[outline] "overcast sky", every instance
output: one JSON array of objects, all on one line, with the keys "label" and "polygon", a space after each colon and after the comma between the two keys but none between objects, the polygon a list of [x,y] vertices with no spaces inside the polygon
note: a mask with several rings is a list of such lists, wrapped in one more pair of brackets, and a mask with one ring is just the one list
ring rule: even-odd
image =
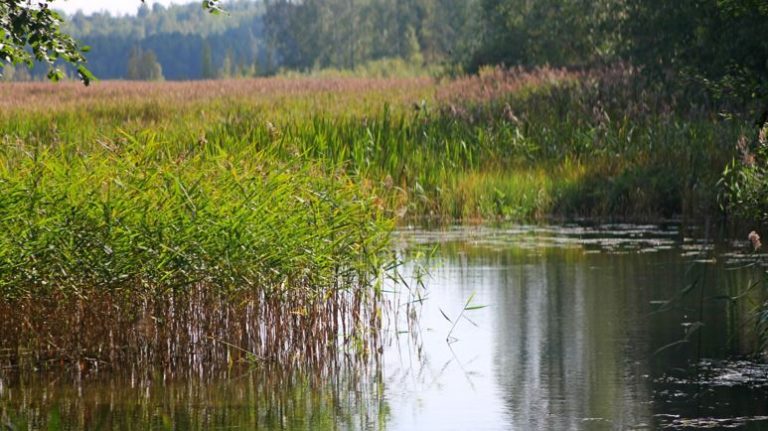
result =
[{"label": "overcast sky", "polygon": [[[55,9],[64,11],[68,14],[72,14],[80,10],[87,14],[102,11],[108,11],[114,15],[135,14],[141,3],[141,0],[56,0],[51,4]],[[199,0],[147,0],[146,2],[149,7],[154,3],[160,3],[164,5],[177,4],[195,2],[199,2]]]}]

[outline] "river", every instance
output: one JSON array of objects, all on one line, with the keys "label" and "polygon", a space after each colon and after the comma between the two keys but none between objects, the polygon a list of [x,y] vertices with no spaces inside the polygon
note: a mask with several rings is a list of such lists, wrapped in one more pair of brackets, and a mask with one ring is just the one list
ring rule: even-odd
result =
[{"label": "river", "polygon": [[[402,230],[396,234],[397,249],[404,257],[419,258],[399,269],[406,285],[386,283],[380,352],[373,352],[368,361],[311,373],[256,368],[185,381],[144,380],[127,373],[77,380],[47,375],[0,382],[0,417],[14,429],[278,429],[485,430],[768,429],[768,367],[749,359],[758,346],[754,310],[765,298],[761,271],[745,240],[716,245],[686,237],[676,225],[656,226],[618,225],[588,226],[558,226],[459,227],[440,230]],[[414,277],[416,271],[427,270],[427,275]]]}]

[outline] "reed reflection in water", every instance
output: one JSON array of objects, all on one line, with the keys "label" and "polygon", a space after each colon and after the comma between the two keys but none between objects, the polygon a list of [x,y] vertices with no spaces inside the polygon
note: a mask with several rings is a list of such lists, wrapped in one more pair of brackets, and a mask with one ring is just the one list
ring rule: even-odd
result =
[{"label": "reed reflection in water", "polygon": [[[52,423],[63,423],[61,429],[126,429],[203,429],[237,427],[248,429],[525,430],[679,429],[692,424],[735,424],[746,430],[765,430],[768,401],[768,369],[754,365],[739,367],[725,359],[755,350],[751,310],[766,299],[762,290],[746,291],[760,271],[748,269],[731,270],[729,254],[670,238],[666,233],[611,232],[602,236],[584,230],[531,232],[521,229],[524,239],[491,232],[491,238],[441,238],[411,236],[402,253],[439,246],[427,289],[414,296],[414,283],[398,297],[389,285],[374,308],[363,298],[350,298],[342,314],[354,320],[337,320],[336,327],[310,325],[299,310],[274,308],[267,326],[247,327],[248,300],[227,311],[223,306],[214,319],[165,328],[157,318],[150,333],[167,344],[138,341],[127,352],[155,351],[132,358],[172,358],[172,366],[122,368],[129,373],[110,373],[96,379],[86,365],[80,380],[69,381],[34,372],[0,382],[0,418],[33,429],[44,429]],[[168,349],[168,334],[183,340],[219,338],[227,343],[199,343],[198,363],[188,358],[189,349]],[[265,342],[264,335],[288,328],[316,328],[289,339],[302,347],[289,355],[283,342]],[[325,351],[312,344],[338,331],[336,347]],[[460,313],[474,293],[472,303],[488,307]],[[142,317],[126,322],[138,334]],[[85,318],[83,327],[99,329],[99,323]],[[231,322],[218,333],[214,322]],[[247,356],[240,348],[246,345],[255,356]],[[51,358],[44,355],[36,359],[40,364]],[[333,307],[323,302],[308,307]],[[405,267],[406,278],[415,268]],[[699,329],[685,340],[692,327]]]},{"label": "reed reflection in water", "polygon": [[359,369],[344,368],[328,373],[311,373],[295,370],[288,374],[278,366],[234,371],[230,378],[164,381],[159,370],[155,380],[140,383],[129,376],[113,375],[105,379],[99,378],[73,383],[52,375],[42,375],[22,383],[0,384],[0,421],[14,430],[202,430],[225,429],[336,430],[373,430],[386,428],[388,412],[385,404],[374,402],[382,388],[375,372],[359,374]]},{"label": "reed reflection in water", "polygon": [[338,290],[317,295],[291,290],[269,296],[247,292],[220,294],[199,286],[189,292],[179,292],[158,297],[124,295],[119,292],[93,293],[88,297],[52,297],[6,300],[0,306],[0,426],[12,429],[163,429],[200,430],[235,427],[277,429],[381,429],[386,420],[386,409],[376,401],[382,385],[378,374],[380,298],[372,290]]}]

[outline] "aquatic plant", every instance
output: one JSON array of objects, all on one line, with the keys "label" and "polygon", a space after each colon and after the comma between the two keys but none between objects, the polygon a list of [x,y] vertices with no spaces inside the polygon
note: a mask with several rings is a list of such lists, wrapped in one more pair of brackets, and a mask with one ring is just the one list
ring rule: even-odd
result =
[{"label": "aquatic plant", "polygon": [[[391,214],[410,219],[465,220],[494,219],[539,220],[553,216],[580,216],[646,219],[717,212],[715,184],[734,150],[730,143],[744,130],[741,122],[716,118],[705,108],[700,109],[656,90],[629,66],[621,65],[601,71],[577,73],[554,69],[489,69],[477,76],[437,82],[427,78],[373,79],[349,78],[283,78],[187,83],[104,83],[91,91],[72,85],[51,94],[40,84],[13,85],[0,101],[7,108],[0,117],[0,127],[6,136],[65,141],[119,141],[121,129],[137,135],[148,128],[167,141],[206,141],[229,145],[270,145],[279,160],[300,158],[341,167],[349,174],[361,176]],[[19,106],[19,100],[29,101],[27,106]],[[51,113],[43,113],[41,107],[51,108]]]},{"label": "aquatic plant", "polygon": [[766,165],[768,158],[768,122],[758,129],[746,130],[734,140],[736,153],[730,162],[725,166],[720,183],[721,191],[720,200],[722,208],[734,217],[750,222],[764,223],[768,222],[768,200],[766,192],[768,188]]},{"label": "aquatic plant", "polygon": [[[621,65],[601,71],[579,72],[551,69],[489,69],[477,76],[442,82],[425,78],[374,79],[350,78],[285,78],[179,83],[101,83],[88,88],[69,82],[52,89],[48,83],[4,84],[0,104],[0,294],[8,307],[20,306],[39,298],[73,304],[109,293],[131,311],[174,297],[183,302],[200,289],[242,300],[268,304],[258,316],[290,317],[268,307],[338,316],[330,304],[348,304],[347,310],[359,310],[357,299],[376,298],[379,272],[392,257],[386,252],[389,232],[397,221],[544,220],[553,217],[601,217],[641,219],[709,214],[716,210],[714,186],[744,126],[658,94],[630,67]],[[28,346],[45,346],[43,333],[28,338]],[[360,312],[352,311],[352,327],[363,326]],[[368,302],[367,315],[375,315],[375,300]],[[222,339],[224,343],[245,348],[238,340]],[[18,320],[16,328],[35,328]],[[345,337],[358,340],[346,327]],[[160,320],[162,311],[147,314]]]},{"label": "aquatic plant", "polygon": [[285,363],[319,363],[332,356],[343,342],[365,354],[377,327],[371,320],[380,294],[375,287],[381,270],[391,259],[387,249],[392,222],[384,217],[374,195],[336,165],[282,160],[275,156],[275,148],[242,141],[232,144],[204,140],[170,141],[148,130],[137,135],[119,131],[115,139],[92,142],[8,138],[0,151],[0,305],[3,311],[0,363],[16,368],[26,361],[34,368],[63,360],[68,363],[92,362],[107,367],[143,362],[183,371],[180,361],[201,361],[214,355],[242,356],[229,347],[236,346],[263,360]]}]

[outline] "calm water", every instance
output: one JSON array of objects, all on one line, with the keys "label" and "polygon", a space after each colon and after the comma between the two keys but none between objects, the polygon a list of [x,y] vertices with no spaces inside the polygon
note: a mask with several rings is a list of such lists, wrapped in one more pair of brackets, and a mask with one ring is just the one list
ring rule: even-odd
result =
[{"label": "calm water", "polygon": [[385,316],[383,351],[368,362],[315,372],[233,367],[231,372],[192,381],[165,381],[162,376],[138,378],[131,373],[78,379],[49,375],[0,381],[0,420],[18,429],[372,429],[393,430],[686,429],[690,428],[768,430],[768,368],[740,359],[755,348],[754,324],[750,311],[763,300],[762,286],[749,290],[750,282],[761,277],[756,269],[743,267],[753,259],[740,253],[748,248],[743,242],[716,247],[685,239],[674,227],[613,226],[586,228],[574,226],[554,228],[513,227],[504,229],[464,228],[439,232],[405,231],[398,235],[399,248],[405,255],[431,254],[424,289],[412,279],[413,266],[402,269],[411,289],[388,287],[389,309]]}]

